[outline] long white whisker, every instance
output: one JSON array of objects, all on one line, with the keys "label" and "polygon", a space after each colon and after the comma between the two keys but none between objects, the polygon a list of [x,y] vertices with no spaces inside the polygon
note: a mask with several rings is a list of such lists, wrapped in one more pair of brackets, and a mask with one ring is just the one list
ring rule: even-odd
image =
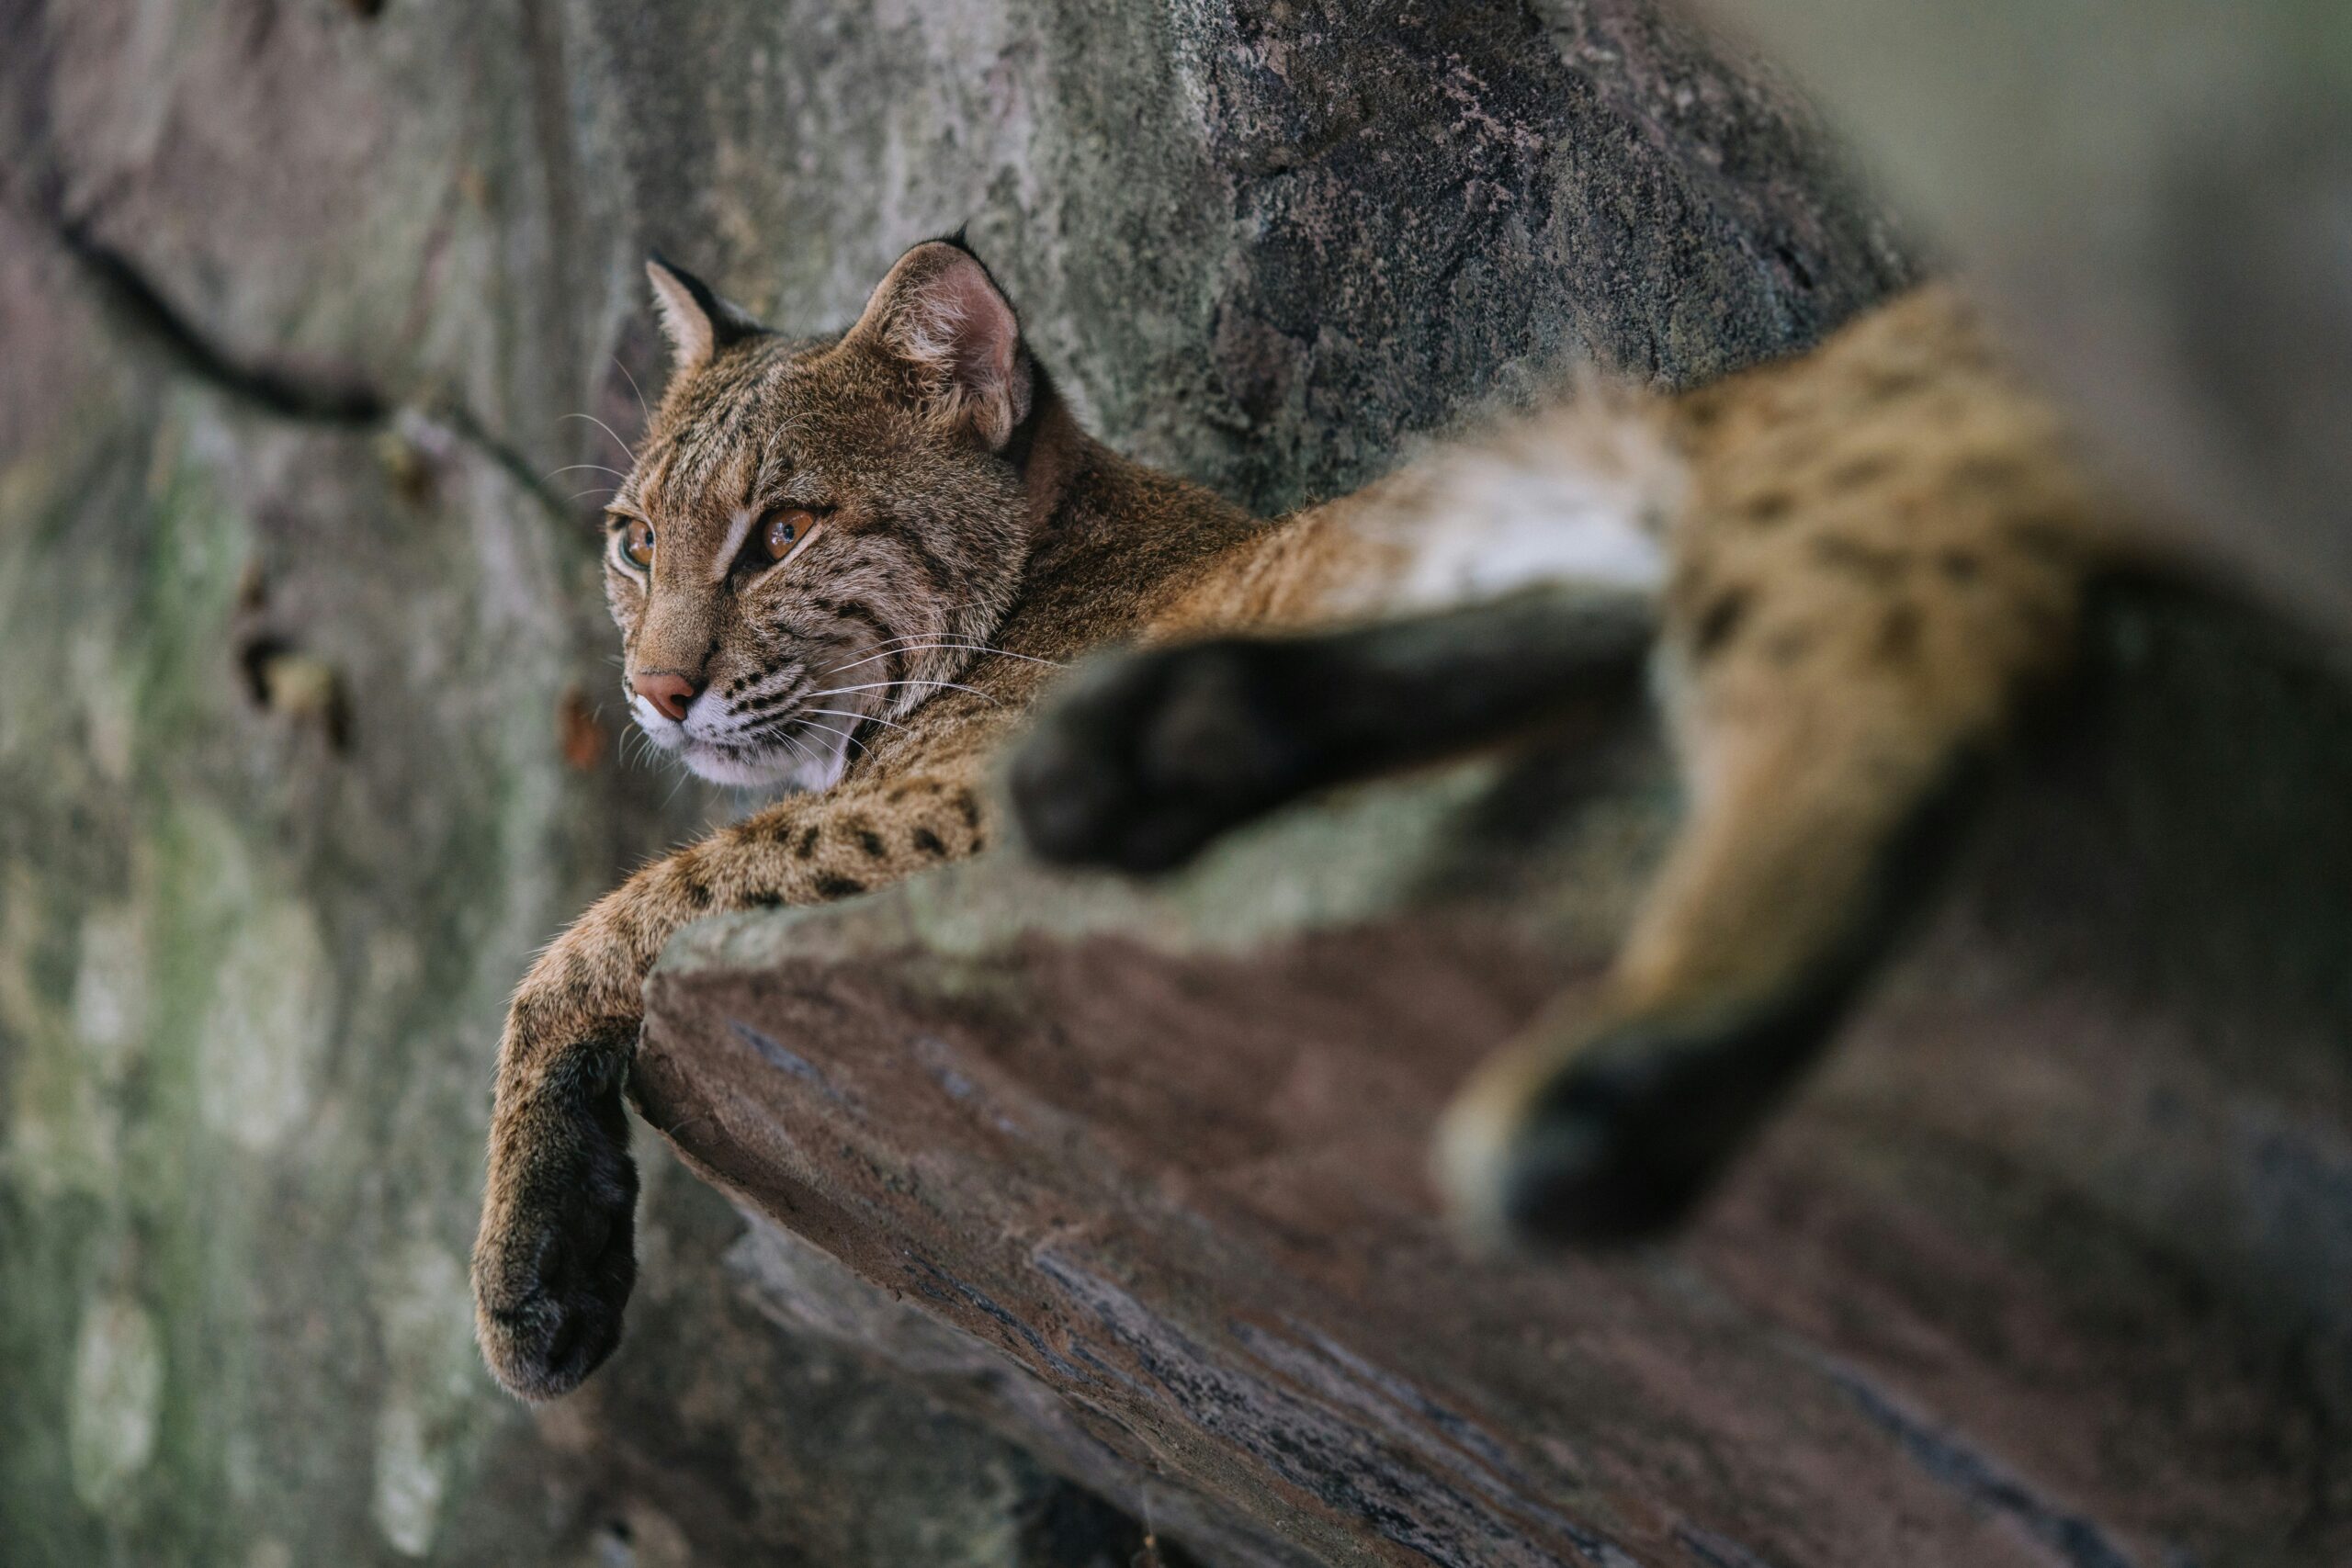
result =
[{"label": "long white whisker", "polygon": [[787,729],[778,737],[793,748],[797,755],[811,765],[821,766],[821,759],[812,750],[804,745]]},{"label": "long white whisker", "polygon": [[[980,602],[973,596],[944,606],[940,613],[945,616],[952,617],[977,605]],[[952,635],[944,629],[938,632],[905,634],[901,637],[891,640],[908,640],[926,636]]]},{"label": "long white whisker", "polygon": [[613,362],[625,377],[639,404],[641,415],[650,427],[650,410],[634,378],[616,354],[610,356]]},{"label": "long white whisker", "polygon": [[953,632],[944,629],[931,632],[904,634],[883,640],[875,646],[881,648],[888,648],[899,645],[922,641],[930,638],[941,638],[956,636]]},{"label": "long white whisker", "polygon": [[831,734],[840,735],[848,744],[857,747],[862,753],[867,750],[853,732],[833,727],[811,722],[808,727]]},{"label": "long white whisker", "polygon": [[951,631],[943,629],[931,632],[906,634],[885,639],[872,646],[878,650],[891,650],[904,645],[931,640],[954,638],[961,635]]},{"label": "long white whisker", "polygon": [[908,727],[876,716],[858,714],[848,710],[838,710],[820,708],[806,708],[799,711],[806,713],[822,714],[878,724],[893,729],[905,730]]},{"label": "long white whisker", "polygon": [[1063,668],[1061,661],[1011,652],[1007,650],[974,644],[950,643],[933,643],[889,649],[854,661],[831,667],[825,673],[840,672],[906,653],[933,650],[960,650],[1001,657],[1057,668]]},{"label": "long white whisker", "polygon": [[573,412],[560,417],[559,423],[571,419],[580,419],[594,424],[616,443],[634,464],[638,460],[632,447],[599,418],[584,412]]},{"label": "long white whisker", "polygon": [[920,633],[904,634],[885,639],[874,645],[878,649],[889,649],[901,645],[932,640],[969,640],[962,637],[961,634],[946,627],[936,630]]},{"label": "long white whisker", "polygon": [[625,472],[611,468],[607,466],[592,463],[580,463],[557,468],[541,477],[544,483],[561,473],[585,469],[604,472],[624,479],[628,477]]},{"label": "long white whisker", "polygon": [[995,703],[998,699],[991,694],[970,686],[949,681],[923,679],[903,680],[854,685],[803,694],[804,699],[865,691],[888,690],[910,686],[956,689]]}]

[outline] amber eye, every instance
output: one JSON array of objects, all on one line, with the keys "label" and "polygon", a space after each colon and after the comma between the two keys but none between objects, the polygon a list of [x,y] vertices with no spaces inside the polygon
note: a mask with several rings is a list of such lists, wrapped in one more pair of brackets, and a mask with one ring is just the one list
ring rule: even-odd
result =
[{"label": "amber eye", "polygon": [[820,519],[811,512],[803,508],[786,507],[771,512],[761,522],[757,544],[770,561],[781,561],[810,537],[820,525]]},{"label": "amber eye", "polygon": [[650,525],[641,519],[631,518],[623,531],[622,550],[627,558],[640,569],[650,569],[654,554],[654,532]]}]

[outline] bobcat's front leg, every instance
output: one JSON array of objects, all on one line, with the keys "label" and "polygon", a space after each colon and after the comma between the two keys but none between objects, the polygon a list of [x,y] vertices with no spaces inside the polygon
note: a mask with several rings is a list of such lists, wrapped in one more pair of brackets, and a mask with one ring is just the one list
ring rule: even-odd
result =
[{"label": "bobcat's front leg", "polygon": [[634,1281],[633,1220],[638,1186],[621,1096],[641,1020],[639,994],[653,942],[680,923],[664,895],[675,879],[666,861],[639,874],[593,908],[534,964],[512,1001],[500,1048],[484,1212],[472,1261],[478,1337],[490,1368],[505,1386],[526,1399],[547,1399],[569,1391],[608,1355],[618,1340],[622,1310]]},{"label": "bobcat's front leg", "polygon": [[1034,851],[1049,860],[1155,873],[1184,862],[1218,834],[1315,789],[1419,763],[1504,739],[1584,706],[1636,694],[1655,620],[1644,594],[1569,587],[1531,592],[1502,601],[1336,632],[1227,637],[1170,645],[1104,661],[1083,672],[1044,715],[1015,757],[1010,778],[1012,808]]},{"label": "bobcat's front leg", "polygon": [[472,1261],[478,1337],[489,1367],[506,1387],[528,1400],[552,1399],[578,1385],[616,1346],[634,1275],[633,1219],[637,1188],[622,1099],[642,1019],[641,986],[662,946],[680,927],[697,918],[763,905],[815,903],[852,895],[979,848],[985,829],[980,797],[961,775],[935,775],[781,804],[644,869],[594,906],[532,967],[511,1005],[499,1057],[484,1212]]}]

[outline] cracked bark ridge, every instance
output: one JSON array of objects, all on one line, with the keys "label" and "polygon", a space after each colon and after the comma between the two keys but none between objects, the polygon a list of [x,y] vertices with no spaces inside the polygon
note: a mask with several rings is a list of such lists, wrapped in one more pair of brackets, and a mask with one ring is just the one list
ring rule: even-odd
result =
[{"label": "cracked bark ridge", "polygon": [[[749,1275],[777,1314],[821,1318],[1120,1500],[1228,1562],[2132,1567],[2332,1562],[2352,1552],[2351,1073],[2340,1054],[2352,849],[2339,805],[2352,769],[2352,708],[2307,646],[2215,606],[2136,594],[2102,612],[2088,691],[2004,788],[1951,901],[1809,1089],[1684,1240],[1634,1258],[1465,1258],[1437,1224],[1420,1170],[1430,1120],[1452,1085],[1552,989],[1594,972],[1661,826],[1659,762],[1640,734],[1540,764],[1487,764],[1357,792],[1265,824],[1156,892],[988,862],[839,907],[713,922],[683,935],[656,973],[636,1094],[686,1161],[771,1225]],[[994,1375],[956,1364],[955,1334]],[[2259,801],[2222,783],[2264,777]]]},{"label": "cracked bark ridge", "polygon": [[53,239],[73,262],[82,282],[125,335],[168,367],[271,418],[300,423],[399,432],[403,412],[432,423],[494,462],[515,486],[559,523],[577,520],[572,501],[556,494],[511,443],[493,434],[472,410],[445,394],[430,395],[428,403],[406,405],[348,368],[288,364],[267,358],[248,358],[211,337],[172,301],[129,254],[96,236],[84,221],[52,216]]}]

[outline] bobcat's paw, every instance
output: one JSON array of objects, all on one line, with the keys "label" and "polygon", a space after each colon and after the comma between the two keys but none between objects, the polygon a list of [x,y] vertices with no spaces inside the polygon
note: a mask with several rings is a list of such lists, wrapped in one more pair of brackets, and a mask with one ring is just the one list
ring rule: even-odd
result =
[{"label": "bobcat's paw", "polygon": [[1436,1178],[1456,1218],[1479,1242],[1600,1246],[1644,1241],[1671,1229],[1687,1216],[1774,1097],[1719,1039],[1636,1023],[1619,1026],[1569,1051],[1540,1044],[1510,1049],[1483,1067],[1443,1115],[1435,1149]]},{"label": "bobcat's paw", "polygon": [[571,1391],[607,1357],[619,1342],[624,1308],[634,1282],[633,1225],[639,1179],[627,1149],[627,1123],[616,1093],[591,1113],[535,1119],[529,1135],[512,1134],[492,1150],[491,1195],[472,1262],[478,1338],[488,1365],[503,1385],[525,1399],[543,1402]]},{"label": "bobcat's paw", "polygon": [[1087,671],[1045,716],[1014,758],[1010,781],[1014,813],[1033,850],[1048,860],[1106,865],[1139,874],[1168,869],[1187,860],[1216,835],[1297,794],[1309,782],[1298,714],[1289,712],[1279,674],[1285,651],[1280,645],[1215,641],[1127,656]]}]

